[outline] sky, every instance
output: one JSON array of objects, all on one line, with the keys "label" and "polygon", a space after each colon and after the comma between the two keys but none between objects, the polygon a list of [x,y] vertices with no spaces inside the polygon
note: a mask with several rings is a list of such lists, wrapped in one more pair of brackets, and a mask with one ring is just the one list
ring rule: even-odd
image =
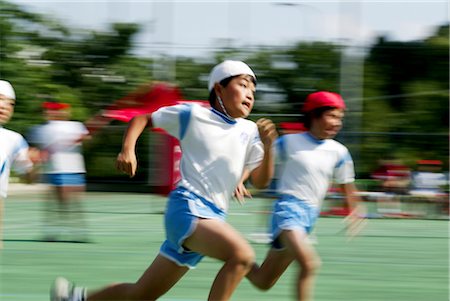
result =
[{"label": "sky", "polygon": [[429,1],[372,1],[368,0],[354,1],[283,1],[279,0],[267,1],[155,1],[144,0],[114,1],[90,1],[84,0],[72,1],[10,0],[11,2],[22,5],[31,11],[43,13],[56,18],[72,27],[91,30],[107,30],[110,23],[117,22],[135,22],[141,24],[142,30],[136,38],[136,53],[149,56],[165,54],[170,55],[201,56],[223,46],[233,46],[245,49],[253,47],[269,46],[274,47],[290,45],[298,41],[321,41],[341,43],[353,46],[369,46],[380,34],[391,40],[403,41],[420,40],[434,33],[438,25],[449,24],[449,4],[447,0]]}]

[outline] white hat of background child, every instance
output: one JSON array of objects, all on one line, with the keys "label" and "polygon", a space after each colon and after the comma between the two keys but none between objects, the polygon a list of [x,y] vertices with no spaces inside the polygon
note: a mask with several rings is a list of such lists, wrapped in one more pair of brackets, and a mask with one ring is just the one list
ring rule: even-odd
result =
[{"label": "white hat of background child", "polygon": [[208,90],[211,91],[213,88],[215,83],[218,83],[224,79],[234,76],[241,75],[251,75],[256,81],[256,77],[254,73],[247,64],[241,61],[225,60],[225,61],[215,66],[212,70],[210,74],[208,86]]},{"label": "white hat of background child", "polygon": [[15,99],[15,94],[14,90],[12,86],[9,82],[4,80],[0,80],[0,93],[8,98],[16,100]]}]

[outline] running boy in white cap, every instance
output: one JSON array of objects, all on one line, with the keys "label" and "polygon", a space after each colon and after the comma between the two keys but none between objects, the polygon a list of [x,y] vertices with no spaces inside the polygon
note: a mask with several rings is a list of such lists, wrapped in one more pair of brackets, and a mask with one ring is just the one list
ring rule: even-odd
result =
[{"label": "running boy in white cap", "polygon": [[248,273],[254,262],[254,253],[250,245],[232,226],[225,222],[230,199],[240,182],[244,169],[250,170],[250,179],[255,187],[262,188],[268,185],[273,174],[272,145],[277,136],[274,124],[266,119],[258,120],[257,124],[244,118],[248,116],[253,108],[256,79],[254,72],[245,63],[238,61],[225,61],[213,68],[210,75],[209,86],[211,110],[197,105],[178,105],[162,108],[152,114],[137,116],[131,122],[124,136],[122,150],[117,159],[117,168],[133,177],[137,167],[135,152],[136,141],[146,126],[162,128],[175,137],[179,139],[183,153],[180,165],[182,179],[170,195],[165,213],[166,240],[161,246],[159,254],[137,282],[115,284],[86,296],[84,289],[77,287],[71,288],[66,279],[58,278],[53,288],[52,301],[109,300],[155,300],[163,295],[184,276],[189,269],[195,267],[205,255],[225,262],[213,282],[207,300],[228,300],[244,276]]},{"label": "running boy in white cap", "polygon": [[26,174],[31,174],[33,164],[32,161],[39,161],[38,151],[34,149],[30,150],[26,141],[19,133],[4,128],[3,125],[7,123],[11,118],[13,114],[16,99],[15,92],[12,86],[8,81],[0,80],[0,248],[2,248],[2,234],[3,198],[7,197],[9,179],[10,171],[13,166],[17,173],[25,175]]},{"label": "running boy in white cap", "polygon": [[344,102],[340,95],[330,92],[320,91],[309,95],[304,105],[305,120],[304,124],[308,131],[300,134],[290,134],[282,136],[277,140],[275,158],[280,161],[282,168],[280,173],[278,190],[280,197],[274,204],[270,231],[272,235],[272,246],[261,266],[255,265],[247,277],[254,285],[263,290],[268,290],[273,286],[293,261],[297,261],[301,268],[296,283],[297,300],[305,301],[312,299],[313,281],[320,262],[319,256],[309,242],[307,236],[312,230],[320,211],[321,206],[333,178],[341,187],[347,203],[352,210],[349,218],[350,224],[349,229],[353,235],[360,225],[361,220],[357,208],[358,198],[355,194],[356,190],[354,183],[354,165],[348,149],[343,145],[333,139],[341,129],[345,106]]}]

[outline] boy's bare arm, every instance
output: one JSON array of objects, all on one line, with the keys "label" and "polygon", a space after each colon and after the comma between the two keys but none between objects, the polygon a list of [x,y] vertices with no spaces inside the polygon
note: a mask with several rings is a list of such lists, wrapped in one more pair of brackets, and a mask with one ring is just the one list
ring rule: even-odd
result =
[{"label": "boy's bare arm", "polygon": [[262,189],[268,186],[274,174],[274,167],[273,144],[277,138],[278,134],[275,126],[271,120],[262,118],[257,121],[257,124],[261,140],[263,144],[264,150],[264,156],[262,161],[260,165],[251,172],[250,177],[252,184],[257,188]]},{"label": "boy's bare arm", "polygon": [[358,191],[354,183],[347,183],[341,185],[342,191],[350,211],[349,215],[346,217],[345,221],[347,224],[347,233],[350,239],[351,238],[359,234],[360,231],[365,227],[366,223],[366,209],[362,202],[361,198],[357,193]]},{"label": "boy's bare arm", "polygon": [[122,151],[118,154],[116,162],[116,168],[132,177],[135,175],[137,167],[137,161],[135,151],[136,143],[139,137],[143,131],[150,123],[151,126],[150,114],[135,116],[130,122],[124,134],[122,145]]}]

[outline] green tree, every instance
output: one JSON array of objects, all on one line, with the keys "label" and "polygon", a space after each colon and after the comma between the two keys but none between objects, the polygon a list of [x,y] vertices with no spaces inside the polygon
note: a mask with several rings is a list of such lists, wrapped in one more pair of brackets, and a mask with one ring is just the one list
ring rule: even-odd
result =
[{"label": "green tree", "polygon": [[43,101],[59,101],[71,103],[73,110],[73,118],[83,121],[113,101],[124,96],[131,90],[145,82],[151,81],[150,60],[133,57],[130,53],[133,37],[140,29],[137,24],[112,24],[110,32],[102,32],[71,30],[48,16],[28,12],[21,7],[5,1],[0,1],[0,28],[1,32],[0,57],[1,61],[0,76],[12,82],[17,92],[17,102],[16,115],[9,126],[24,133],[28,126],[41,122],[40,105]]},{"label": "green tree", "polygon": [[[382,37],[370,50],[365,65],[363,128],[366,134],[362,142],[364,150],[364,162],[370,162],[375,163],[379,157],[388,155],[402,159],[412,167],[417,159],[424,158],[440,159],[448,163],[448,152],[449,72],[449,26],[445,25],[438,28],[432,36],[422,41],[405,42],[387,41]],[[386,133],[383,135],[369,133]]]}]

